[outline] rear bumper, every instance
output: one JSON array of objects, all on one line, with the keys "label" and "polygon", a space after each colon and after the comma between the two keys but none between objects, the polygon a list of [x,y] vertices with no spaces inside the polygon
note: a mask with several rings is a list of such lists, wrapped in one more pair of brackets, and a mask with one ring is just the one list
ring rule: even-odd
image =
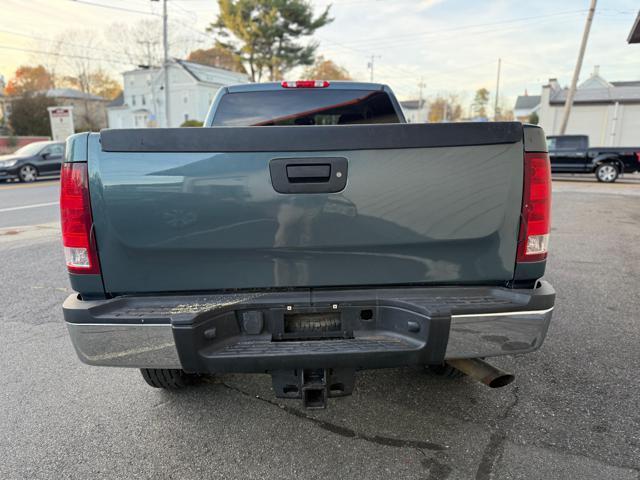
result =
[{"label": "rear bumper", "polygon": [[[542,281],[534,290],[519,290],[491,287],[324,290],[192,296],[126,297],[97,301],[81,301],[73,294],[63,305],[64,316],[73,344],[80,359],[87,364],[96,365],[144,368],[181,368],[191,372],[261,372],[294,368],[379,368],[418,364],[440,364],[446,359],[487,357],[531,352],[542,346],[552,313],[556,293],[548,283]],[[340,327],[322,335],[331,339],[316,340],[313,332],[291,334],[287,326],[294,315],[319,314],[335,320]]]}]

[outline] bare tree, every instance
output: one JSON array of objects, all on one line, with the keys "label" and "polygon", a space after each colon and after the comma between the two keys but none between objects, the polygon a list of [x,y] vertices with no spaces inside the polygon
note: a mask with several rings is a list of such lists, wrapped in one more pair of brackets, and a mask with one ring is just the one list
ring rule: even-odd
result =
[{"label": "bare tree", "polygon": [[163,55],[162,44],[162,24],[160,20],[143,19],[132,25],[117,23],[112,24],[105,32],[105,36],[108,44],[113,53],[108,56],[108,61],[114,62],[127,61],[134,65],[139,65],[158,66],[162,64]]},{"label": "bare tree", "polygon": [[41,40],[38,41],[38,50],[40,53],[33,55],[32,63],[43,65],[48,72],[50,72],[55,88],[58,72],[61,66],[61,62],[62,58],[59,54],[61,47],[62,40],[58,38],[52,41],[48,40],[47,41]]},{"label": "bare tree", "polygon": [[100,82],[100,75],[95,75],[95,72],[102,71],[102,55],[105,50],[99,39],[92,30],[70,30],[56,39],[60,45],[61,62],[65,73],[62,77],[62,82],[75,87],[85,94],[82,99],[83,109],[77,112],[80,127],[92,130],[96,129],[101,125],[91,104],[89,95],[96,91],[96,82]]},{"label": "bare tree", "polygon": [[[107,42],[112,53],[106,59],[114,65],[120,64],[124,61],[128,62],[133,66],[144,65],[152,67],[162,65],[163,59],[162,36],[162,23],[160,19],[143,19],[132,25],[117,23],[112,24],[105,32]],[[191,35],[191,30],[182,22],[170,22],[169,31],[170,56],[185,57],[191,51],[201,46],[205,40],[203,32],[198,38],[196,29]],[[212,45],[213,40],[209,40]]]}]

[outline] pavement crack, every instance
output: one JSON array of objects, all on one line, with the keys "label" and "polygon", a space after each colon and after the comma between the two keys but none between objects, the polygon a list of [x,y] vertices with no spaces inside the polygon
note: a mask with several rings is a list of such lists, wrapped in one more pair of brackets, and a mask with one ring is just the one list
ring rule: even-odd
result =
[{"label": "pavement crack", "polygon": [[244,396],[258,400],[280,409],[289,414],[312,423],[324,430],[329,432],[346,438],[363,440],[377,445],[401,448],[411,448],[419,450],[440,451],[445,451],[450,447],[435,443],[408,439],[404,439],[375,435],[369,435],[362,432],[358,432],[350,428],[342,426],[323,420],[312,417],[300,411],[261,396],[252,394],[224,382],[220,382],[223,386]]},{"label": "pavement crack", "polygon": [[511,391],[513,398],[511,402],[498,417],[498,423],[497,430],[491,434],[489,441],[484,451],[474,478],[477,480],[491,480],[494,468],[502,455],[507,437],[503,422],[509,418],[520,401],[519,394],[519,388],[517,384]]},{"label": "pavement crack", "polygon": [[450,466],[437,459],[435,456],[428,456],[422,449],[417,451],[425,457],[421,462],[422,466],[428,470],[428,477],[426,477],[426,480],[446,480],[449,476],[453,470]]}]

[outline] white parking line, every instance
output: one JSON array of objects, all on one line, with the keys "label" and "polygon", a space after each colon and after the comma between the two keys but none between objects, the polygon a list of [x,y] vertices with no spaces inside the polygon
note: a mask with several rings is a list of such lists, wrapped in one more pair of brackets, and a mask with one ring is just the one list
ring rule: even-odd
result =
[{"label": "white parking line", "polygon": [[50,203],[45,203],[37,204],[22,206],[12,207],[0,209],[0,213],[13,211],[26,209],[43,207],[50,206],[58,205],[60,203],[58,202],[48,202]]}]

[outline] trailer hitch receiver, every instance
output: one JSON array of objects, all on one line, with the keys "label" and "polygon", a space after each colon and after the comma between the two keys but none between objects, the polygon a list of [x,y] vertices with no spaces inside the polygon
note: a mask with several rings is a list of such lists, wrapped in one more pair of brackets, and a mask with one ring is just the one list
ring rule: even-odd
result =
[{"label": "trailer hitch receiver", "polygon": [[271,372],[273,389],[277,398],[302,399],[304,407],[310,409],[326,409],[328,398],[350,395],[353,391],[355,380],[355,368],[314,368],[311,369],[279,370]]}]

